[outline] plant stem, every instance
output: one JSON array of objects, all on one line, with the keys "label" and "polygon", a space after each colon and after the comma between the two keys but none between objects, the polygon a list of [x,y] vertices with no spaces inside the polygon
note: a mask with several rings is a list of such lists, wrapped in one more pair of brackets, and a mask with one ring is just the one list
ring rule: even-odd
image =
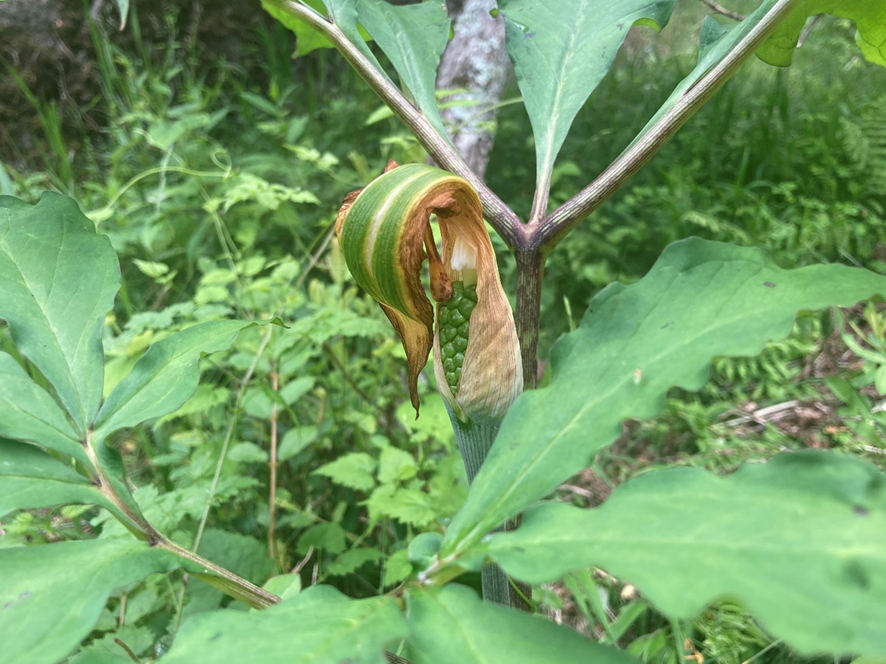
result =
[{"label": "plant stem", "polygon": [[584,189],[548,216],[532,235],[532,240],[549,251],[579,222],[596,209],[649,161],[694,113],[698,111],[756,50],[795,8],[801,0],[780,0],[773,7],[726,56],[698,80],[669,111]]},{"label": "plant stem", "polygon": [[273,605],[281,601],[279,597],[255,585],[250,582],[186,549],[165,538],[162,538],[153,546],[167,550],[204,568],[205,573],[193,572],[190,573],[216,588],[253,608],[262,609]]},{"label": "plant stem", "polygon": [[[272,406],[270,425],[270,453],[269,468],[270,472],[269,505],[268,550],[268,555],[271,560],[276,560],[275,542],[276,512],[275,508],[277,479],[278,412],[276,402]],[[279,379],[275,364],[272,361],[270,374],[272,391],[277,394],[279,385]]]},{"label": "plant stem", "polygon": [[[458,446],[464,462],[469,484],[472,484],[494,442],[500,426],[500,421],[478,422],[462,422],[450,410],[450,417]],[[513,600],[507,576],[501,568],[493,564],[486,564],[481,571],[482,595],[484,600],[506,606],[510,606]]]},{"label": "plant stem", "polygon": [[425,117],[382,72],[377,69],[337,26],[313,10],[293,0],[264,0],[265,4],[287,13],[315,29],[328,38],[347,61],[395,114],[415,135],[428,154],[443,168],[464,178],[476,189],[482,202],[487,220],[509,245],[515,247],[524,234],[522,225],[516,215],[470,168],[462,157],[449,141],[435,130]]},{"label": "plant stem", "polygon": [[472,484],[484,461],[494,441],[500,427],[501,421],[477,422],[461,422],[450,410],[450,417],[458,446],[464,462],[469,484]]},{"label": "plant stem", "polygon": [[541,250],[536,248],[519,249],[515,252],[517,272],[517,284],[515,322],[520,346],[524,380],[524,390],[536,389],[538,379],[538,362],[537,358],[540,317],[541,291],[545,257]]},{"label": "plant stem", "polygon": [[[501,421],[490,420],[483,422],[462,422],[449,410],[457,443],[464,462],[469,484],[473,482],[491,448],[500,427]],[[482,596],[485,601],[525,610],[529,607],[521,596],[521,592],[528,597],[531,596],[531,588],[517,583],[519,590],[511,586],[512,582],[498,565],[486,564],[481,571]],[[513,530],[517,525],[511,521],[504,526],[503,530]]]}]

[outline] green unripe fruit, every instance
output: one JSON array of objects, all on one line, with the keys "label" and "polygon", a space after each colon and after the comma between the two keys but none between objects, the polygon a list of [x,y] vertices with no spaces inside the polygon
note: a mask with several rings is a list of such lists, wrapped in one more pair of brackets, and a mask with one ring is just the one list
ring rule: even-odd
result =
[{"label": "green unripe fruit", "polygon": [[452,297],[447,301],[438,304],[438,316],[441,354],[443,367],[447,382],[453,395],[457,394],[464,357],[468,342],[470,319],[471,314],[477,303],[476,284],[465,286],[462,281],[452,282]]}]

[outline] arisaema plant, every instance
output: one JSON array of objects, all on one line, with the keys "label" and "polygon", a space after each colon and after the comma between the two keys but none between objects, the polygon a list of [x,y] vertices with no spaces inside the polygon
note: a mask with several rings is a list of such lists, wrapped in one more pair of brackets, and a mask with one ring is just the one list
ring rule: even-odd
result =
[{"label": "arisaema plant", "polygon": [[[550,385],[536,391],[541,276],[547,255],[631,176],[754,54],[775,65],[788,65],[807,17],[828,12],[855,21],[860,51],[871,63],[886,64],[886,5],[880,0],[766,0],[741,21],[726,27],[709,18],[702,27],[697,65],[618,158],[572,198],[553,210],[549,200],[554,162],[580,109],[604,77],[631,26],[665,27],[676,0],[498,0],[510,57],[534,133],[536,186],[530,218],[523,221],[471,171],[453,146],[436,105],[435,74],[450,28],[439,0],[400,6],[381,0],[262,0],[266,10],[296,32],[302,46],[334,46],[413,132],[437,165],[396,164],[344,201],[335,226],[345,259],[357,283],[379,302],[407,351],[408,392],[417,411],[419,374],[433,350],[435,382],[446,404],[472,481],[466,502],[444,530],[417,535],[409,549],[412,572],[401,586],[381,597],[353,600],[328,587],[317,586],[284,601],[177,546],[147,521],[129,491],[118,452],[106,444],[110,434],[176,408],[196,387],[195,357],[228,345],[245,322],[198,325],[157,344],[103,400],[100,328],[117,287],[118,273],[109,245],[69,201],[50,195],[33,208],[11,198],[0,198],[0,314],[11,330],[15,354],[0,353],[0,512],[76,502],[102,505],[124,523],[134,538],[0,549],[0,639],[7,662],[57,662],[89,633],[110,590],[155,572],[185,567],[263,612],[219,611],[186,621],[164,661],[361,662],[469,663],[578,661],[633,662],[615,647],[591,642],[566,628],[503,605],[515,603],[517,583],[548,583],[596,565],[635,584],[654,606],[674,622],[692,618],[717,598],[730,597],[747,607],[769,632],[802,654],[886,657],[886,475],[860,458],[825,452],[788,453],[721,478],[693,467],[650,472],[619,487],[601,507],[589,511],[543,499],[618,437],[623,420],[656,415],[669,388],[699,389],[713,357],[757,354],[767,342],[788,335],[797,311],[848,305],[886,293],[886,276],[834,263],[786,270],[758,250],[690,238],[669,246],[646,277],[630,286],[613,283],[593,300],[580,326],[554,345]],[[513,316],[499,279],[486,222],[501,236],[516,258],[518,279]],[[457,580],[485,566],[484,601]],[[500,527],[522,514],[522,525],[503,533]],[[378,64],[380,48],[396,75]]]}]

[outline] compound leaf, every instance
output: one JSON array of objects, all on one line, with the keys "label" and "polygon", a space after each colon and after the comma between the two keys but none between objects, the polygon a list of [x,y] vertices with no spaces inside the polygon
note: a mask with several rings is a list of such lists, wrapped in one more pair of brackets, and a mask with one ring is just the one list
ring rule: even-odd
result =
[{"label": "compound leaf", "polygon": [[839,265],[818,265],[783,271],[761,251],[692,238],[670,245],[645,277],[633,286],[611,284],[594,299],[578,330],[563,337],[552,351],[553,379],[548,387],[522,394],[508,413],[488,457],[472,485],[465,504],[448,529],[442,552],[445,556],[466,546],[548,493],[573,474],[587,466],[595,452],[616,439],[626,418],[654,416],[661,408],[668,388],[699,389],[707,379],[709,362],[715,356],[751,356],[760,353],[767,342],[788,336],[797,310],[849,305],[886,291],[886,277],[865,270]]},{"label": "compound leaf", "polygon": [[804,653],[886,654],[886,479],[880,471],[862,460],[830,453],[806,452],[782,455],[765,464],[748,464],[729,477],[720,477],[696,468],[675,468],[643,475],[620,486],[600,508],[585,511],[562,503],[546,503],[527,511],[517,532],[492,536],[488,552],[512,575],[535,584],[553,581],[569,570],[598,566],[635,585],[662,611],[674,618],[692,619],[710,602],[725,596],[738,597],[771,632]]}]

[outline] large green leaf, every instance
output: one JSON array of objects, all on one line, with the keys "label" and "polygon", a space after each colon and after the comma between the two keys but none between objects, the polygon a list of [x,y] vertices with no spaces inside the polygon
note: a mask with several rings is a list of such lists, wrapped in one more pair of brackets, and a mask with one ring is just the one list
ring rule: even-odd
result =
[{"label": "large green leaf", "polygon": [[200,615],[190,620],[182,627],[170,652],[163,659],[164,664],[186,663],[219,664],[235,661],[268,664],[337,664],[341,662],[356,664],[384,664],[383,649],[388,644],[395,644],[407,635],[407,626],[400,614],[395,599],[383,597],[355,601],[349,599],[330,586],[314,586],[292,598],[259,612],[219,611]]},{"label": "large green leaf", "polygon": [[558,0],[554,2],[540,2],[536,0],[499,0],[499,6],[505,17],[507,50],[513,63],[535,138],[537,162],[537,187],[548,189],[553,165],[576,115],[611,67],[617,52],[632,25],[639,23],[659,28],[666,25],[676,0]]},{"label": "large green leaf", "polygon": [[359,20],[390,60],[420,110],[441,136],[448,139],[436,102],[436,91],[435,87],[437,70],[449,37],[450,23],[444,3],[434,0],[411,5],[391,5],[385,0],[358,0]]},{"label": "large green leaf", "polygon": [[242,329],[253,323],[233,320],[229,321],[210,321],[195,325],[153,344],[145,354],[137,361],[132,370],[113,390],[99,412],[95,425],[95,439],[101,440],[114,431],[121,428],[134,426],[148,419],[162,416],[175,410],[185,403],[195,392],[199,381],[199,358],[202,353],[211,353],[228,348]]},{"label": "large green leaf", "polygon": [[35,443],[75,458],[91,468],[90,462],[84,447],[80,442],[77,434],[70,425],[63,412],[52,398],[32,380],[16,361],[9,355],[0,350],[0,425],[0,436]]},{"label": "large green leaf", "polygon": [[13,510],[38,508],[64,504],[97,504],[116,512],[115,508],[90,480],[34,446],[19,442],[0,439],[0,519]]},{"label": "large green leaf", "polygon": [[748,464],[731,476],[721,478],[699,469],[679,468],[646,474],[619,487],[600,509],[583,510],[563,504],[544,504],[525,512],[522,525],[515,533],[492,535],[490,553],[511,575],[535,583],[551,582],[569,570],[596,565],[639,587],[661,610],[675,618],[693,618],[710,602],[726,595],[740,598],[770,631],[803,652],[886,655],[886,475],[859,459],[828,453],[806,452],[782,455],[767,464]]},{"label": "large green leaf", "polygon": [[408,643],[408,658],[416,664],[548,664],[552,662],[593,662],[597,664],[636,664],[636,660],[617,650],[590,641],[569,628],[558,625],[544,618],[481,601],[471,589],[454,583],[443,588],[409,593],[407,615],[411,633]]},{"label": "large green leaf", "polygon": [[489,455],[471,487],[466,502],[448,529],[442,552],[446,555],[476,540],[553,489],[589,463],[594,453],[617,438],[624,418],[653,416],[661,409],[667,389],[674,386],[695,390],[706,382],[710,359],[718,355],[745,356],[758,354],[767,342],[789,334],[796,311],[833,306],[847,306],[878,293],[886,293],[886,277],[865,270],[838,265],[817,265],[794,270],[781,270],[762,251],[692,238],[670,245],[646,276],[633,286],[610,285],[593,300],[579,329],[561,338],[552,351],[553,379],[548,387],[523,394],[510,410]]},{"label": "large green leaf", "polygon": [[858,30],[857,42],[867,60],[874,63],[886,66],[886,4],[881,0],[804,0],[776,30],[766,43],[757,51],[757,55],[766,62],[781,66],[790,66],[799,36],[809,16],[829,14],[853,20]]},{"label": "large green leaf", "polygon": [[112,591],[140,580],[152,573],[170,571],[179,567],[195,567],[169,551],[153,548],[142,542],[111,540],[88,540],[29,547],[0,548],[0,639],[3,661],[19,664],[54,664],[63,658],[90,633]]},{"label": "large green leaf", "polygon": [[85,217],[72,199],[47,191],[34,207],[11,197],[0,196],[0,313],[0,317],[7,321],[18,349],[33,362],[53,385],[79,432],[83,434],[98,409],[102,393],[103,367],[101,331],[105,315],[111,309],[120,278],[117,258],[107,237],[97,235],[92,221]]}]

